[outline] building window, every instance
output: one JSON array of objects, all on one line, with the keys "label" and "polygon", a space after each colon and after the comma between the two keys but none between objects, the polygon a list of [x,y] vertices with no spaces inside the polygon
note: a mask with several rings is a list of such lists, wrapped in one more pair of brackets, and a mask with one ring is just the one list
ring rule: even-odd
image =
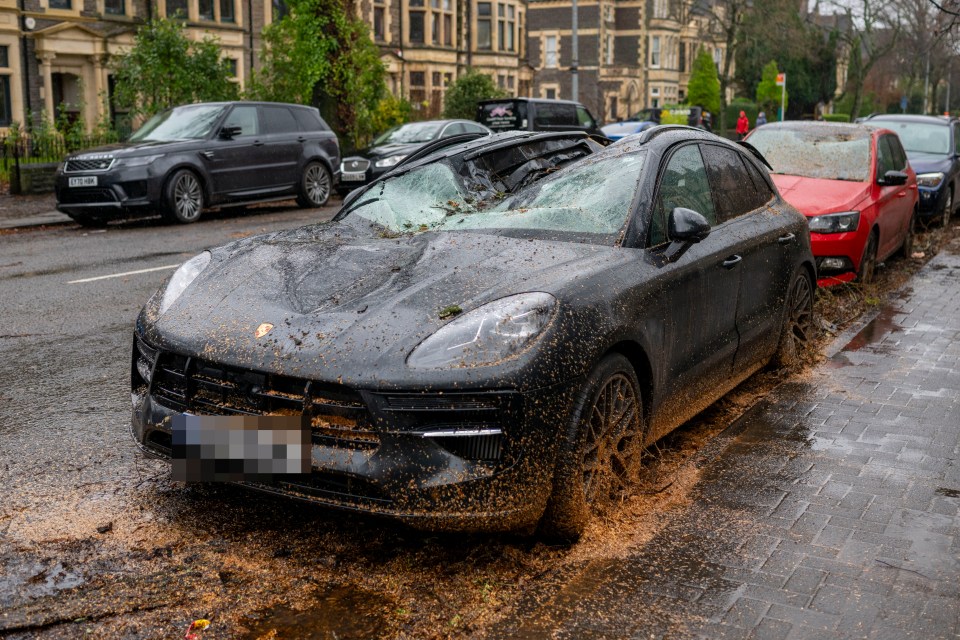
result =
[{"label": "building window", "polygon": [[682,43],[679,46],[679,71],[682,73],[687,71],[686,66],[686,44]]},{"label": "building window", "polygon": [[125,0],[104,0],[104,13],[110,15],[125,15]]},{"label": "building window", "polygon": [[10,92],[10,76],[4,75],[0,75],[0,126],[9,126],[12,120]]},{"label": "building window", "polygon": [[9,47],[5,45],[0,45],[0,68],[9,68]]},{"label": "building window", "polygon": [[[421,44],[425,42],[425,11],[411,9],[409,12],[409,42]],[[409,0],[409,7],[425,7],[424,0]]]},{"label": "building window", "polygon": [[48,4],[49,8],[54,9],[68,10],[72,9],[72,4],[71,0],[49,0]]},{"label": "building window", "polygon": [[231,23],[236,23],[236,16],[234,0],[220,0],[219,4],[220,12],[220,17],[219,15],[220,22]]},{"label": "building window", "polygon": [[661,55],[660,46],[661,42],[659,36],[651,36],[650,55],[650,64],[651,68],[660,68],[660,53]]},{"label": "building window", "polygon": [[235,58],[227,58],[226,61],[228,70],[231,76],[235,78],[238,76],[238,60]]},{"label": "building window", "polygon": [[544,40],[544,68],[557,68],[558,64],[557,47],[557,36],[546,36]]},{"label": "building window", "polygon": [[514,76],[508,76],[507,79],[507,88],[512,91],[515,87],[515,80]]},{"label": "building window", "polygon": [[544,98],[552,100],[557,99],[557,89],[553,87],[545,87],[543,90],[544,94]]},{"label": "building window", "polygon": [[168,18],[174,18],[178,17],[185,20],[188,16],[188,0],[166,0],[166,14]]},{"label": "building window", "polygon": [[654,0],[654,18],[659,19],[663,19],[668,17],[669,11],[668,0]]},{"label": "building window", "polygon": [[215,20],[214,0],[198,0],[198,13],[199,19],[209,21]]},{"label": "building window", "polygon": [[412,71],[409,75],[410,93],[409,91],[411,106],[416,111],[420,111],[426,101],[426,85],[425,87],[426,76],[425,72],[416,72]]},{"label": "building window", "polygon": [[516,10],[515,6],[502,3],[498,3],[498,46],[501,51],[509,51],[511,52],[515,50],[515,38]]},{"label": "building window", "polygon": [[477,12],[478,16],[477,23],[477,48],[487,50],[492,49],[492,3],[488,2],[479,2],[477,5]]},{"label": "building window", "polygon": [[650,91],[651,95],[651,107],[656,108],[660,106],[660,87],[652,87]]},{"label": "building window", "polygon": [[375,6],[373,11],[374,23],[374,39],[378,41],[385,41],[385,7],[379,6]]},{"label": "building window", "polygon": [[609,99],[608,117],[609,121],[614,122],[619,120],[618,111],[618,96],[610,96]]}]

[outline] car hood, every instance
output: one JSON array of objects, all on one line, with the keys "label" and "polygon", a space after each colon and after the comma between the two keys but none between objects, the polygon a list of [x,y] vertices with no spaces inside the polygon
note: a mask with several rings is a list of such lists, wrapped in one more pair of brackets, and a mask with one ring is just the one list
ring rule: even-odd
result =
[{"label": "car hood", "polygon": [[951,157],[940,154],[935,154],[916,152],[908,152],[908,157],[910,164],[917,174],[925,173],[938,172],[949,173],[952,162]]},{"label": "car hood", "polygon": [[204,144],[202,140],[180,140],[178,141],[159,141],[125,142],[112,143],[70,154],[66,159],[80,159],[92,156],[130,157],[165,152],[169,152]]},{"label": "car hood", "polygon": [[[626,259],[617,248],[569,242],[533,240],[466,232],[427,233],[398,237],[372,237],[343,222],[302,228],[240,242],[215,250],[209,266],[163,316],[150,327],[151,339],[173,351],[198,354],[234,366],[280,371],[287,375],[370,384],[403,368],[408,353],[451,318],[440,318],[441,310],[456,306],[466,313],[486,303],[508,295],[533,291],[556,293],[602,268]],[[265,322],[275,327],[261,339],[254,335]]]},{"label": "car hood", "polygon": [[782,174],[771,174],[773,180],[784,199],[808,217],[829,213],[856,209],[869,195],[870,183],[860,182],[809,178]]}]

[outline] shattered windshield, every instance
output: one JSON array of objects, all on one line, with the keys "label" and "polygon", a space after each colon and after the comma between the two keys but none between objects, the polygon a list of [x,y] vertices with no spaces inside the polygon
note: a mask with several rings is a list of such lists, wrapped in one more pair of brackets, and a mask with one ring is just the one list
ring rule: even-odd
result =
[{"label": "shattered windshield", "polygon": [[514,229],[568,232],[582,234],[617,235],[626,222],[644,161],[645,152],[612,154],[598,159],[584,160],[552,173],[510,195],[499,194],[486,199],[478,199],[448,164],[440,162],[426,165],[386,180],[361,196],[347,215],[365,219],[396,233],[437,230]]},{"label": "shattered windshield", "polygon": [[191,139],[202,139],[208,137],[213,127],[226,107],[222,105],[196,105],[180,107],[159,113],[151,118],[139,129],[130,136],[129,140],[133,142],[146,141],[165,141]]},{"label": "shattered windshield", "polygon": [[864,182],[869,180],[870,170],[870,130],[845,129],[839,130],[822,127],[806,129],[772,128],[763,127],[755,131],[748,140],[768,161],[773,169],[772,173],[822,179]]},{"label": "shattered windshield", "polygon": [[868,122],[895,131],[898,135],[906,152],[937,154],[944,155],[949,154],[950,138],[949,124],[935,124],[916,122],[910,122],[873,118]]},{"label": "shattered windshield", "polygon": [[373,146],[389,144],[403,144],[423,142],[428,142],[434,139],[443,125],[443,123],[412,123],[393,128],[382,134],[373,141]]}]

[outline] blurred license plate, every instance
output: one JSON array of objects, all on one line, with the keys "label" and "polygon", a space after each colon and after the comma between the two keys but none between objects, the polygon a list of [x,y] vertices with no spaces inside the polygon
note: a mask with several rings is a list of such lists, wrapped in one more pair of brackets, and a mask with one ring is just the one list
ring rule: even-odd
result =
[{"label": "blurred license plate", "polygon": [[82,187],[97,186],[98,182],[98,176],[85,176],[83,177],[70,177],[68,183],[69,187]]},{"label": "blurred license plate", "polygon": [[341,177],[341,181],[361,181],[365,180],[365,172],[342,172]]},{"label": "blurred license plate", "polygon": [[287,416],[201,416],[189,414],[181,414],[172,418],[172,479],[179,481],[191,482],[230,481],[264,481],[311,473],[311,440],[309,427],[301,415]]}]

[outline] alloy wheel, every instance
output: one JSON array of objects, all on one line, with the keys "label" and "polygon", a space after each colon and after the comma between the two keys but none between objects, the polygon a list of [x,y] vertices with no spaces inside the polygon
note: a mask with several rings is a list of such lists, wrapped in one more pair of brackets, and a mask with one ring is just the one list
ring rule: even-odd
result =
[{"label": "alloy wheel", "polygon": [[790,352],[794,359],[799,356],[812,339],[813,333],[813,290],[809,278],[805,275],[800,275],[795,281],[790,292],[784,336],[784,340],[789,342],[783,346]]},{"label": "alloy wheel", "polygon": [[184,173],[177,181],[174,190],[174,205],[176,208],[177,217],[184,222],[188,222],[194,220],[199,217],[202,209],[202,191],[199,183],[195,177],[189,173]]},{"label": "alloy wheel", "polygon": [[952,214],[953,204],[953,193],[951,189],[947,187],[947,194],[942,213],[941,214],[941,225],[944,229],[947,227]]},{"label": "alloy wheel", "polygon": [[321,165],[314,163],[307,168],[304,178],[304,185],[308,199],[316,206],[322,206],[327,200],[329,196],[331,185],[329,173]]},{"label": "alloy wheel", "polygon": [[629,377],[620,372],[607,379],[595,399],[587,422],[582,461],[583,485],[586,502],[597,508],[607,502],[612,495],[626,488],[638,465],[640,456],[639,427],[640,422],[639,403],[634,386]]}]

